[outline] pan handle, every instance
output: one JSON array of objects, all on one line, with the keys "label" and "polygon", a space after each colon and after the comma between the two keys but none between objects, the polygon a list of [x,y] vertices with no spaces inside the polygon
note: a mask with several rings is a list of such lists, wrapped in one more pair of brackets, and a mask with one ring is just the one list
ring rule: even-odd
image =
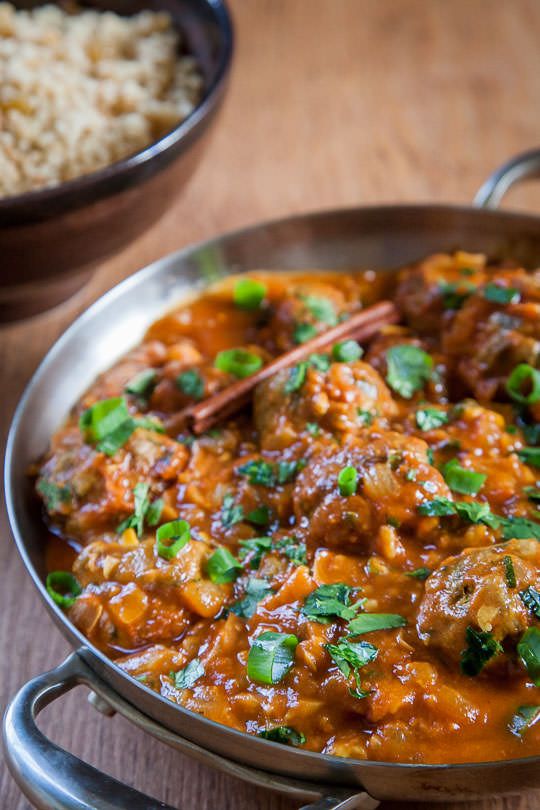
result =
[{"label": "pan handle", "polygon": [[70,655],[60,666],[31,680],[20,689],[11,702],[5,714],[3,732],[7,764],[15,780],[28,799],[40,810],[127,810],[174,810],[168,805],[153,799],[101,772],[51,742],[38,728],[35,721],[38,714],[55,699],[81,683],[80,659],[75,655]]},{"label": "pan handle", "polygon": [[540,148],[521,153],[514,157],[498,168],[491,174],[478,191],[473,201],[475,206],[493,209],[498,208],[504,196],[512,186],[521,181],[540,177]]},{"label": "pan handle", "polygon": [[102,711],[112,713],[116,710],[164,742],[171,744],[183,753],[254,785],[286,793],[293,799],[308,801],[300,810],[373,810],[380,803],[362,791],[334,789],[271,774],[230,761],[172,733],[139,712],[105,684],[90,668],[78,653],[73,653],[58,667],[29,681],[13,698],[4,717],[3,735],[7,764],[15,780],[28,799],[40,810],[143,810],[174,810],[171,806],[153,799],[101,772],[51,742],[38,728],[35,721],[38,714],[58,697],[82,683],[94,690],[94,702]]}]

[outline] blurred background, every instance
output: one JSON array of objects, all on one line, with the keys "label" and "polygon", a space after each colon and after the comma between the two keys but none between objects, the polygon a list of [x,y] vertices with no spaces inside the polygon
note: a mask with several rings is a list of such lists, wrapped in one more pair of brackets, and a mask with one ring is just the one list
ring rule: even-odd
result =
[{"label": "blurred background", "polygon": [[[229,91],[206,153],[190,184],[158,224],[117,256],[103,264],[89,284],[65,304],[44,315],[0,329],[0,362],[4,392],[0,402],[2,439],[20,392],[47,348],[82,309],[113,284],[148,263],[179,247],[258,220],[309,210],[387,202],[423,201],[469,203],[489,172],[517,152],[540,145],[540,74],[537,49],[540,38],[540,3],[536,0],[451,0],[229,0],[236,28],[236,52]],[[44,713],[43,726],[54,739],[103,769],[178,807],[219,810],[229,806],[275,810],[291,807],[285,800],[254,790],[179,757],[118,718],[106,720],[88,707],[78,690],[50,713]],[[26,679],[59,663],[68,647],[47,617],[10,541],[6,520],[2,514],[0,559],[5,604],[17,603],[17,609],[0,612],[0,644],[4,652],[1,705]],[[0,804],[7,810],[22,810],[28,806],[4,769],[0,781]],[[512,194],[504,204],[540,212],[540,187],[532,184]],[[490,810],[530,806],[494,800],[481,805]]]}]

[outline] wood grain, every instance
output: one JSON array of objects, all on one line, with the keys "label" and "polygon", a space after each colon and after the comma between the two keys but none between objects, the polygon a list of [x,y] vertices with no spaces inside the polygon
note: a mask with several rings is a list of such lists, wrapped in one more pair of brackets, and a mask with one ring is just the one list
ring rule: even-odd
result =
[{"label": "wood grain", "polygon": [[[537,44],[540,38],[540,3],[536,0],[515,0],[511,3],[471,0],[233,0],[239,43],[231,87],[224,111],[203,164],[183,196],[157,226],[118,257],[103,266],[88,287],[66,305],[46,315],[0,331],[0,365],[2,380],[0,411],[2,439],[19,394],[48,346],[89,302],[126,275],[173,249],[243,224],[296,211],[372,202],[426,200],[468,201],[487,174],[513,153],[538,145],[540,85]],[[286,810],[291,802],[250,788],[189,761],[147,737],[120,718],[105,720],[87,705],[81,688],[45,712],[42,725],[52,738],[100,768],[184,810]],[[0,685],[2,706],[24,680],[60,662],[68,647],[48,619],[14,549],[2,509],[1,536]],[[540,807],[539,794],[487,800],[474,806],[481,810],[530,810]],[[0,781],[0,806],[8,810],[22,810],[28,806],[2,765]],[[540,211],[540,188],[519,192],[519,205]],[[458,805],[436,805],[447,810]]]}]

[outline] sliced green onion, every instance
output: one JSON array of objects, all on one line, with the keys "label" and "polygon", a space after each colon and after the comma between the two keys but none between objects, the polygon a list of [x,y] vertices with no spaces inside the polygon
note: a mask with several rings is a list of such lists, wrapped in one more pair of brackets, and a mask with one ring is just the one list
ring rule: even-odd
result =
[{"label": "sliced green onion", "polygon": [[96,443],[97,450],[111,456],[127,441],[137,426],[129,413],[125,397],[116,397],[97,402],[81,414],[79,421],[79,426],[85,440],[92,443]]},{"label": "sliced green onion", "polygon": [[193,369],[189,369],[178,375],[176,379],[176,385],[184,394],[198,401],[202,399],[204,395],[204,381],[199,372]]},{"label": "sliced green onion", "polygon": [[540,372],[527,363],[521,363],[515,367],[506,382],[506,390],[513,400],[521,404],[529,405],[534,404],[540,401]]},{"label": "sliced green onion", "polygon": [[503,304],[518,303],[520,299],[520,294],[519,290],[498,285],[494,283],[487,283],[484,289],[484,298],[492,303]]},{"label": "sliced green onion", "polygon": [[540,468],[540,447],[525,447],[519,450],[517,454],[521,461],[532,466]]},{"label": "sliced green onion", "polygon": [[537,481],[537,486],[528,486],[524,487],[524,492],[531,501],[540,501],[540,488]]},{"label": "sliced green onion", "polygon": [[303,733],[297,732],[294,728],[287,726],[280,726],[261,731],[258,735],[264,739],[279,743],[296,747],[305,744],[306,738]]},{"label": "sliced green onion", "polygon": [[241,565],[228,549],[224,547],[220,547],[209,558],[207,564],[207,571],[210,578],[214,583],[219,584],[228,583],[236,580],[242,570],[243,570]]},{"label": "sliced green onion", "polygon": [[71,607],[82,592],[82,588],[76,578],[70,572],[62,571],[55,571],[48,574],[46,580],[46,590],[56,604],[65,609]]},{"label": "sliced green onion", "polygon": [[243,278],[236,281],[234,288],[233,295],[234,304],[239,308],[247,310],[253,310],[259,308],[263,301],[267,293],[267,288],[264,283],[248,278]]},{"label": "sliced green onion", "polygon": [[540,686],[540,629],[536,627],[531,627],[526,630],[517,646],[517,651],[531,678],[536,687]]},{"label": "sliced green onion", "polygon": [[387,369],[386,379],[391,388],[404,398],[410,399],[416,391],[420,390],[431,378],[433,366],[433,360],[430,355],[420,348],[410,344],[400,344],[392,347],[386,351]]},{"label": "sliced green onion", "polygon": [[357,341],[350,339],[335,344],[332,349],[332,355],[334,360],[338,362],[351,363],[360,359],[363,354],[363,350]]},{"label": "sliced green onion", "polygon": [[241,379],[251,376],[262,367],[263,361],[260,356],[243,349],[236,348],[220,351],[216,357],[214,363],[215,367],[224,372]]},{"label": "sliced green onion", "polygon": [[509,731],[516,736],[522,737],[526,730],[536,724],[540,718],[540,706],[536,705],[526,705],[518,707],[516,714],[513,717],[508,727]]},{"label": "sliced green onion", "polygon": [[124,390],[128,393],[137,397],[147,403],[155,388],[157,379],[157,371],[151,367],[147,369],[143,370],[133,377],[126,385]]},{"label": "sliced green onion", "polygon": [[[173,559],[177,554],[189,541],[191,536],[189,523],[184,520],[175,520],[164,524],[157,529],[156,536],[156,546],[158,555],[163,558],[169,560]],[[170,544],[164,541],[172,541]]]},{"label": "sliced green onion", "polygon": [[362,613],[348,623],[347,631],[350,636],[356,636],[375,631],[399,628],[407,625],[406,618],[398,614],[392,614]]},{"label": "sliced green onion", "polygon": [[458,460],[454,458],[442,466],[442,473],[445,480],[452,491],[462,494],[476,495],[483,485],[487,478],[487,475],[470,470],[463,467],[459,464]]},{"label": "sliced green onion", "polygon": [[298,323],[295,327],[293,333],[293,340],[295,344],[302,344],[313,338],[317,334],[317,330],[312,324],[306,323]]},{"label": "sliced green onion", "polygon": [[358,472],[353,466],[346,466],[339,472],[337,481],[338,481],[339,492],[341,496],[346,497],[356,494],[358,482]]},{"label": "sliced green onion", "polygon": [[314,353],[308,356],[308,364],[317,370],[322,373],[326,373],[330,367],[331,363],[331,360],[329,355],[322,353]]},{"label": "sliced green onion", "polygon": [[289,376],[285,384],[284,389],[285,393],[291,393],[299,390],[303,385],[307,376],[308,363],[304,361],[295,366],[290,369]]},{"label": "sliced green onion", "polygon": [[293,665],[296,648],[299,642],[297,637],[292,634],[287,634],[270,631],[265,631],[252,641],[248,656],[247,673],[250,680],[267,685],[275,684],[281,681],[290,670]]}]

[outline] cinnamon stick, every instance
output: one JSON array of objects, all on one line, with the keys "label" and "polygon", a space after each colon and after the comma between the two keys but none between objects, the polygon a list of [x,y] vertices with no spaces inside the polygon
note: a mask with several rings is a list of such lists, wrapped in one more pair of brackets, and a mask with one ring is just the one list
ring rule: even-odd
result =
[{"label": "cinnamon stick", "polygon": [[386,325],[399,321],[399,313],[392,302],[384,300],[353,315],[347,320],[317,335],[310,340],[281,355],[249,377],[238,380],[202,402],[188,407],[171,417],[166,425],[168,433],[175,433],[188,427],[196,434],[202,434],[217,423],[230,416],[249,403],[254,388],[260,383],[286,368],[296,365],[331,344],[347,339],[365,340],[371,337]]}]

